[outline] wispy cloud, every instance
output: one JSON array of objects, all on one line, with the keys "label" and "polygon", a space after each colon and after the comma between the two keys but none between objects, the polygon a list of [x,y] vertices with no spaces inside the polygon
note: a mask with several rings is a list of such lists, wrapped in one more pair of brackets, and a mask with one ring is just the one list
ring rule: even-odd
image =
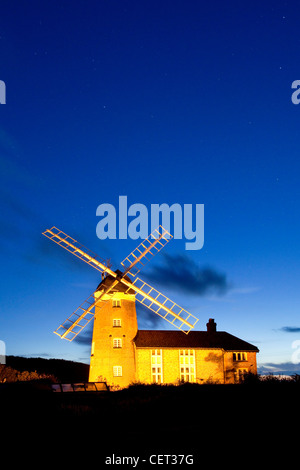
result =
[{"label": "wispy cloud", "polygon": [[235,287],[231,289],[230,293],[233,294],[239,294],[244,295],[255,293],[257,292],[262,288],[253,286],[254,287]]},{"label": "wispy cloud", "polygon": [[42,235],[42,233],[49,225],[44,217],[34,211],[18,197],[11,193],[0,188],[0,207],[2,215],[0,222],[0,250],[7,252],[15,252],[17,246],[18,254],[27,262],[34,265],[51,266],[56,266],[59,261],[66,269],[86,272],[87,265]]},{"label": "wispy cloud", "polygon": [[157,314],[155,313],[145,306],[137,302],[136,305],[137,316],[139,329],[156,329],[159,327],[160,329],[164,329],[165,325],[167,324],[165,320]]},{"label": "wispy cloud", "polygon": [[300,331],[300,327],[292,326],[284,326],[280,328],[279,331],[282,331],[288,333],[299,333]]},{"label": "wispy cloud", "polygon": [[93,319],[89,324],[89,325],[85,327],[83,331],[82,331],[74,338],[74,342],[81,345],[86,346],[91,346],[92,341],[93,327]]},{"label": "wispy cloud", "polygon": [[[23,155],[23,151],[16,138],[5,130],[2,125],[0,128],[0,172],[1,178],[4,184],[8,183],[9,181],[15,184],[23,184],[27,187],[32,187],[36,186],[36,180],[26,165],[21,163],[20,155],[21,157]],[[24,158],[24,162],[28,161]]]},{"label": "wispy cloud", "polygon": [[269,362],[271,363],[265,363],[261,364],[258,368],[258,373],[264,375],[272,374],[281,375],[287,375],[300,374],[300,363],[296,364],[292,362],[276,363]]},{"label": "wispy cloud", "polygon": [[164,254],[162,258],[163,264],[154,266],[145,276],[149,281],[155,281],[156,285],[165,286],[181,292],[198,296],[203,296],[207,294],[225,295],[232,287],[225,274],[209,266],[200,267],[194,260],[186,255],[174,255]]},{"label": "wispy cloud", "polygon": [[24,204],[21,200],[2,188],[0,190],[0,199],[1,215],[2,215],[0,223],[0,238],[2,243],[6,243],[11,240],[14,240],[23,236],[25,230],[29,229],[37,223],[37,218],[31,209]]}]

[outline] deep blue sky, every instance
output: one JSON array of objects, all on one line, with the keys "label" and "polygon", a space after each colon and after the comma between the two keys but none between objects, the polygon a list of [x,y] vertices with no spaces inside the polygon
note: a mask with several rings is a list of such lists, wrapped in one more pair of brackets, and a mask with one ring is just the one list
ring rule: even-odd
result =
[{"label": "deep blue sky", "polygon": [[[300,107],[291,102],[291,83],[300,78],[299,5],[295,2],[274,1],[254,2],[227,1],[38,1],[24,2],[11,0],[1,2],[0,31],[0,79],[6,82],[7,104],[0,106],[1,219],[0,223],[1,297],[0,339],[6,343],[7,354],[63,358],[88,361],[89,352],[86,341],[69,343],[60,339],[51,332],[93,292],[99,281],[99,273],[41,236],[41,232],[54,224],[100,255],[117,263],[138,245],[134,240],[99,240],[96,235],[96,207],[103,202],[117,205],[119,195],[127,195],[129,204],[142,203],[149,207],[153,203],[205,204],[205,245],[198,252],[184,251],[184,241],[172,240],[164,250],[169,257],[158,255],[149,266],[148,275],[171,273],[173,260],[174,282],[158,282],[157,287],[199,317],[198,328],[203,330],[209,317],[215,318],[218,327],[254,344],[261,350],[258,359],[260,367],[275,364],[278,370],[300,370],[300,366],[291,363],[293,341],[300,339],[299,152]],[[226,289],[190,292],[183,279],[181,292],[177,285],[184,265],[194,279],[207,266],[224,281]],[[140,327],[151,327],[151,321],[140,311]],[[156,322],[152,327],[164,327]]]}]

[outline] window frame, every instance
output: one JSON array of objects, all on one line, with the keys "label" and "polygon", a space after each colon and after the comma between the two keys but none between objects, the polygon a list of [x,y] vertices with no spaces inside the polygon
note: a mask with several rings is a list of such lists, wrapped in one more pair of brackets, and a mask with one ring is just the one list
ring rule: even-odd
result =
[{"label": "window frame", "polygon": [[116,349],[121,349],[122,347],[122,338],[113,338],[113,348]]},{"label": "window frame", "polygon": [[180,381],[193,383],[196,382],[196,369],[195,350],[193,349],[180,349],[179,352],[179,365]]},{"label": "window frame", "polygon": [[233,354],[233,362],[247,362],[248,358],[247,353],[244,351],[234,351]]},{"label": "window frame", "polygon": [[249,373],[249,369],[244,367],[240,367],[242,368],[237,368],[234,373],[235,377],[235,382],[238,383],[242,383],[245,378],[245,376]]},{"label": "window frame", "polygon": [[122,372],[122,366],[121,366],[115,365],[117,366],[113,366],[113,377],[122,377],[123,373],[122,375],[123,370]]},{"label": "window frame", "polygon": [[163,358],[162,349],[151,349],[151,383],[155,383],[162,384],[163,382]]}]

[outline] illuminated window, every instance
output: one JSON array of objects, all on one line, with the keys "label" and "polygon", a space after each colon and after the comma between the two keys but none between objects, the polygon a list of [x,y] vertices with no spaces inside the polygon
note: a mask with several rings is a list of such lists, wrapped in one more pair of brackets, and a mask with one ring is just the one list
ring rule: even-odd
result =
[{"label": "illuminated window", "polygon": [[235,372],[235,382],[237,382],[239,383],[243,381],[245,377],[245,376],[248,372],[248,369],[244,368],[238,368]]},{"label": "illuminated window", "polygon": [[119,299],[113,299],[112,302],[112,306],[115,307],[121,307],[121,300]]},{"label": "illuminated window", "polygon": [[113,375],[114,377],[118,377],[122,376],[122,366],[114,366],[113,369]]},{"label": "illuminated window", "polygon": [[233,361],[246,361],[247,359],[247,354],[244,352],[233,352]]},{"label": "illuminated window", "polygon": [[113,327],[121,327],[121,319],[113,319]]},{"label": "illuminated window", "polygon": [[122,348],[122,339],[120,338],[114,338],[113,341],[113,348]]},{"label": "illuminated window", "polygon": [[152,382],[155,383],[162,383],[163,381],[162,368],[162,350],[160,349],[155,349],[151,351],[151,374]]},{"label": "illuminated window", "polygon": [[193,350],[181,350],[179,351],[180,373],[180,380],[186,382],[195,382],[195,351]]}]

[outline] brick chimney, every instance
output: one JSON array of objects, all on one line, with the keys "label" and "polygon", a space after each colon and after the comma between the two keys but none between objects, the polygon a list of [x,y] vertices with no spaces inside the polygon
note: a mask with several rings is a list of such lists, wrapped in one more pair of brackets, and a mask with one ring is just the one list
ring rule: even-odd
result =
[{"label": "brick chimney", "polygon": [[215,319],[210,318],[207,324],[206,323],[207,328],[207,332],[210,333],[216,332],[216,324],[214,320]]}]

